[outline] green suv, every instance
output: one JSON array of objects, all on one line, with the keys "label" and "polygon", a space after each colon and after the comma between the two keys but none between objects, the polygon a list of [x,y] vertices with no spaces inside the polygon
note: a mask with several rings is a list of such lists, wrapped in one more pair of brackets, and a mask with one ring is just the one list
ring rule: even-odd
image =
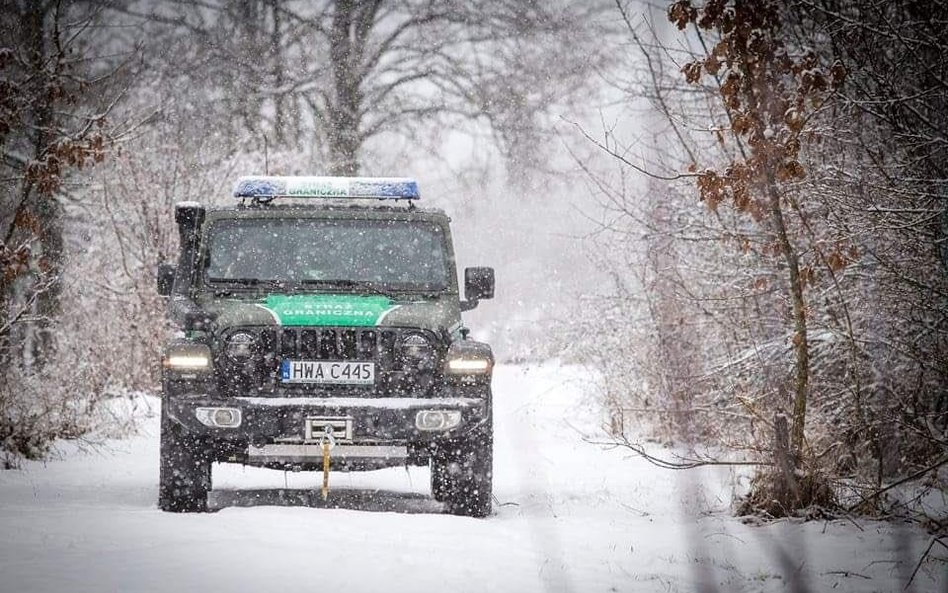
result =
[{"label": "green suv", "polygon": [[331,470],[368,470],[401,465],[430,465],[432,494],[452,513],[480,517],[490,514],[492,493],[492,353],[489,345],[469,339],[460,315],[494,294],[494,272],[490,267],[465,268],[463,301],[460,297],[448,216],[442,212],[417,208],[418,185],[411,179],[315,177],[244,177],[235,185],[236,206],[211,210],[191,201],[176,204],[175,217],[181,239],[178,263],[158,267],[158,292],[168,297],[169,314],[181,330],[162,352],[162,389],[159,506],[164,511],[205,512],[213,462],[230,462],[288,470]]}]

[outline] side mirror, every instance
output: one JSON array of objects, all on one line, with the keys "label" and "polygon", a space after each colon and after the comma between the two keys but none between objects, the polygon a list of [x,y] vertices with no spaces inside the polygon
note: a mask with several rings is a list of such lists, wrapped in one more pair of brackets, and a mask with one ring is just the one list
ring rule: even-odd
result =
[{"label": "side mirror", "polygon": [[494,297],[495,280],[494,269],[490,267],[469,267],[464,270],[465,282],[465,299],[469,301],[477,301],[483,299],[490,299]]},{"label": "side mirror", "polygon": [[176,267],[172,264],[167,263],[163,263],[158,265],[157,274],[157,291],[160,296],[170,296],[174,280],[175,272]]}]

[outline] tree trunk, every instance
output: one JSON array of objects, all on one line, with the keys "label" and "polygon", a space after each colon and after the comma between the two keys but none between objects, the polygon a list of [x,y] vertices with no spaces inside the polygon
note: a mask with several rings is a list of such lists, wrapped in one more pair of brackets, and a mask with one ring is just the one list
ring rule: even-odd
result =
[{"label": "tree trunk", "polygon": [[362,60],[368,35],[379,6],[378,2],[359,3],[352,0],[336,0],[330,36],[330,58],[332,66],[332,95],[327,108],[329,161],[328,166],[329,172],[334,175],[356,175],[359,171],[358,157],[363,139],[361,131],[363,94],[361,87],[364,77]]},{"label": "tree trunk", "polygon": [[789,238],[782,211],[779,192],[772,171],[767,172],[767,188],[772,218],[782,256],[788,267],[794,329],[793,343],[796,354],[791,434],[790,438],[792,450],[798,461],[802,455],[807,404],[809,369],[809,356],[806,311],[803,282],[800,271],[798,255]]},{"label": "tree trunk", "polygon": [[62,207],[53,195],[39,194],[36,207],[37,220],[42,233],[39,240],[41,252],[37,262],[38,271],[36,279],[38,286],[34,286],[33,290],[38,290],[36,305],[36,320],[32,329],[32,350],[29,355],[36,369],[42,368],[47,362],[54,346],[52,326],[61,311],[61,280],[64,252]]},{"label": "tree trunk", "polygon": [[774,417],[774,437],[773,446],[774,480],[773,499],[781,506],[785,515],[787,509],[795,507],[794,499],[797,489],[794,473],[794,467],[793,456],[790,451],[788,425],[786,416],[778,412]]},{"label": "tree trunk", "polygon": [[694,391],[693,377],[700,374],[694,367],[695,349],[690,338],[691,331],[684,325],[685,314],[676,294],[675,277],[678,272],[678,256],[674,242],[671,236],[673,215],[666,195],[661,192],[654,180],[650,180],[647,193],[650,201],[647,214],[649,229],[646,251],[646,261],[651,273],[651,283],[647,288],[651,301],[649,307],[654,321],[657,340],[657,358],[655,368],[659,373],[663,398],[674,412],[671,416],[672,427],[677,437],[689,443],[698,441],[698,433],[692,408]]},{"label": "tree trunk", "polygon": [[[24,359],[39,368],[46,364],[52,345],[50,326],[53,319],[60,311],[61,271],[64,251],[62,209],[53,192],[43,192],[41,187],[34,186],[31,196],[24,201],[30,214],[36,219],[36,245],[34,251],[38,256],[31,267],[35,269],[34,285],[26,290],[38,292],[35,311],[37,320],[28,327],[30,351],[24,353]],[[48,41],[45,26],[46,8],[34,5],[30,7],[27,17],[31,68],[35,72],[42,72],[48,59]],[[36,131],[33,141],[35,161],[41,161],[46,158],[51,140],[48,130],[53,127],[53,112],[57,99],[51,93],[37,98],[32,117]],[[31,181],[27,180],[23,187],[24,196],[30,191]]]},{"label": "tree trunk", "polygon": [[[286,82],[284,59],[282,48],[282,25],[280,8],[276,0],[269,0],[268,6],[270,10],[272,22],[272,28],[270,32],[270,50],[273,67],[272,73],[275,87],[281,90]],[[274,120],[273,127],[275,143],[282,146],[287,140],[288,115],[286,107],[286,97],[281,93],[274,96]],[[293,122],[291,129],[297,129],[297,122]]]},{"label": "tree trunk", "polygon": [[328,138],[329,146],[329,156],[328,171],[330,175],[345,176],[357,175],[359,171],[358,155],[361,144],[360,140],[347,129],[348,123],[346,117],[340,115],[339,119],[331,119],[331,126],[333,126]]}]

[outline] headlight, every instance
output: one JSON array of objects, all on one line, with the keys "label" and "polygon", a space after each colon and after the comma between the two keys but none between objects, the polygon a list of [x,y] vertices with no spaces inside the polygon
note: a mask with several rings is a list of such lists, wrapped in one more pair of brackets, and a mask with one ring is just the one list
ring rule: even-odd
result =
[{"label": "headlight", "polygon": [[433,346],[427,337],[421,334],[413,333],[404,337],[400,345],[400,352],[403,360],[408,363],[416,363],[418,368],[433,367],[435,353]]},{"label": "headlight", "polygon": [[206,355],[200,354],[173,354],[164,359],[164,366],[171,368],[183,370],[199,370],[207,368],[211,362]]},{"label": "headlight", "polygon": [[446,368],[446,372],[450,374],[484,374],[490,371],[491,363],[490,359],[480,358],[455,358],[447,360]]},{"label": "headlight", "polygon": [[162,366],[168,371],[173,371],[175,376],[181,378],[192,378],[211,370],[211,352],[207,345],[193,342],[179,341],[168,345],[163,353]]},{"label": "headlight", "polygon": [[255,344],[255,339],[253,335],[247,332],[236,332],[228,338],[225,348],[226,355],[232,360],[236,362],[246,362],[253,356]]}]

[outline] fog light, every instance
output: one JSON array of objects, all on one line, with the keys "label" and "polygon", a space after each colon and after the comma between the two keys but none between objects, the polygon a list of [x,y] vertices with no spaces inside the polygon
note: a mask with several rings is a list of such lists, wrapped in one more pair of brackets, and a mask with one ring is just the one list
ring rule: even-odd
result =
[{"label": "fog light", "polygon": [[449,430],[459,425],[461,420],[461,412],[454,410],[425,410],[417,412],[415,423],[418,430],[425,431],[444,431]]},{"label": "fog light", "polygon": [[195,410],[195,414],[198,420],[206,426],[216,428],[234,428],[240,426],[242,419],[242,415],[240,409],[234,408],[214,408],[200,407]]},{"label": "fog light", "polygon": [[220,426],[231,426],[238,423],[238,413],[234,409],[219,409],[214,411],[213,418],[214,423]]}]

